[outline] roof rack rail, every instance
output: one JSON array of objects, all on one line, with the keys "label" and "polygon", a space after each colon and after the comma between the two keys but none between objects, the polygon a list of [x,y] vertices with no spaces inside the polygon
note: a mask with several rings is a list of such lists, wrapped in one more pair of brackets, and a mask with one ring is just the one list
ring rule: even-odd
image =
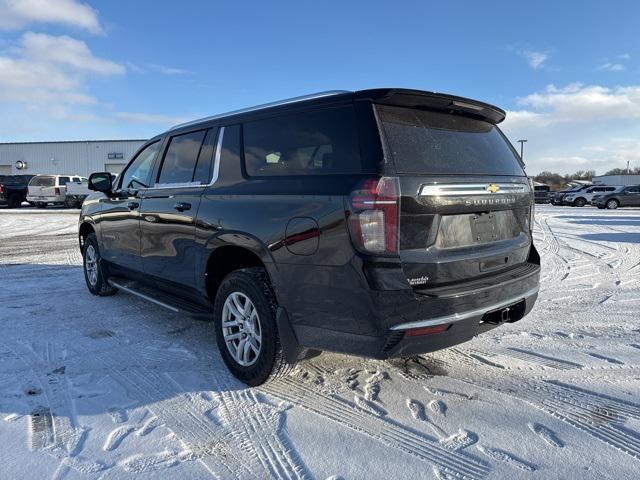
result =
[{"label": "roof rack rail", "polygon": [[231,111],[191,121],[173,126],[168,130],[170,131],[196,124],[202,122],[209,121],[233,115],[241,114],[272,107],[284,105],[320,98],[353,92],[345,90],[332,90],[306,95],[300,96],[259,105]]}]

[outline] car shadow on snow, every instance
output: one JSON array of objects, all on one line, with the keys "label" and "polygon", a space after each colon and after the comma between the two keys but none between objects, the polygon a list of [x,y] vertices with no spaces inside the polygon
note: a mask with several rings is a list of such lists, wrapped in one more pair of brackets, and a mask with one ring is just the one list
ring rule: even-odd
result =
[{"label": "car shadow on snow", "polygon": [[44,412],[51,417],[69,417],[71,424],[76,424],[80,415],[112,414],[116,410],[164,405],[179,398],[183,401],[192,394],[213,395],[247,390],[246,386],[234,378],[227,370],[218,352],[212,323],[181,314],[176,314],[131,295],[121,292],[114,296],[102,297],[91,295],[86,288],[82,267],[73,265],[21,264],[0,264],[0,272],[4,277],[0,290],[0,412],[4,417],[18,415],[37,416]]}]

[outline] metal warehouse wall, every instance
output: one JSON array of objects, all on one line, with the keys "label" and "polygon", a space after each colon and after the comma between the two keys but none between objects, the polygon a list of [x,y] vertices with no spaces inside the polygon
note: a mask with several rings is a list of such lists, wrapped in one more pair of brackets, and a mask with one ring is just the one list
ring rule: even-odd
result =
[{"label": "metal warehouse wall", "polygon": [[[0,170],[6,171],[9,165],[13,174],[66,174],[88,176],[91,172],[104,171],[106,164],[126,164],[131,157],[146,140],[115,140],[111,141],[46,142],[22,143],[0,143]],[[27,163],[27,169],[17,170],[14,163],[19,160]],[[122,154],[122,158],[109,158],[109,154]]]}]

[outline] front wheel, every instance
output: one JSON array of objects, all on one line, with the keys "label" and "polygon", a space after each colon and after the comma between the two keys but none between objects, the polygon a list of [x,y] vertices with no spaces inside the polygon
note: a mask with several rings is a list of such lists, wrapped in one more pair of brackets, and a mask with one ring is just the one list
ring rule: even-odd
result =
[{"label": "front wheel", "polygon": [[613,199],[606,201],[606,208],[609,209],[616,209],[619,207],[619,203],[617,200]]},{"label": "front wheel", "polygon": [[117,293],[117,290],[108,283],[108,275],[101,258],[97,240],[95,233],[91,233],[86,237],[83,248],[83,267],[86,283],[89,290],[92,294],[100,296],[108,296]]},{"label": "front wheel", "polygon": [[582,198],[579,198],[575,200],[574,205],[577,207],[584,207],[586,203],[586,200]]},{"label": "front wheel", "polygon": [[214,315],[217,344],[224,362],[233,375],[243,382],[251,386],[256,386],[287,373],[291,367],[285,360],[279,338],[276,323],[277,302],[266,272],[263,268],[247,268],[232,272],[224,279],[217,292],[214,307]]}]

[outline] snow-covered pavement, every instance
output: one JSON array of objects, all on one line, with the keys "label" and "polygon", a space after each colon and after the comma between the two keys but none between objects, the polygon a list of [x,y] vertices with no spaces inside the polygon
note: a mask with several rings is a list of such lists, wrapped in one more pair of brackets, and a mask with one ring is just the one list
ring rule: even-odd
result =
[{"label": "snow-covered pavement", "polygon": [[543,260],[541,291],[534,313],[516,324],[503,326],[456,348],[407,360],[375,361],[327,353],[298,367],[292,376],[257,389],[247,389],[228,374],[216,350],[212,324],[176,315],[126,294],[102,298],[91,296],[85,288],[76,236],[78,211],[0,211],[0,478],[110,479],[135,478],[327,479],[517,478],[636,479],[640,470],[640,210],[603,211],[591,208],[537,207],[535,238]]}]

